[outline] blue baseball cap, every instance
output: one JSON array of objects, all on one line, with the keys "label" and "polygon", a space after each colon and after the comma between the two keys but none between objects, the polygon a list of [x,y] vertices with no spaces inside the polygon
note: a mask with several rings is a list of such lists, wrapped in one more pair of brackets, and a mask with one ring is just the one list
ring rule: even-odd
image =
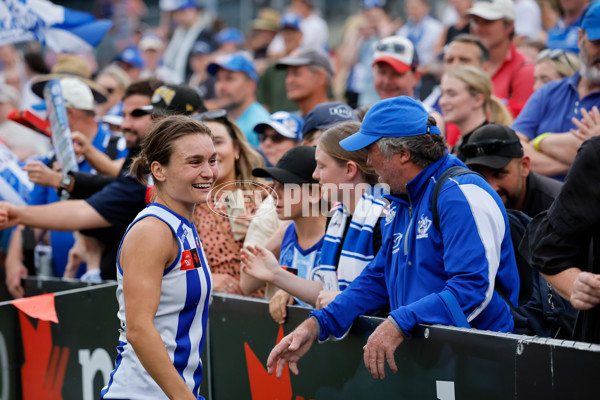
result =
[{"label": "blue baseball cap", "polygon": [[144,69],[144,62],[141,53],[137,47],[127,47],[116,59],[116,61],[124,62],[133,66],[140,69]]},{"label": "blue baseball cap", "polygon": [[581,29],[585,31],[589,40],[594,41],[600,39],[600,1],[593,1],[585,13],[583,20],[581,24]]},{"label": "blue baseball cap", "polygon": [[164,12],[169,12],[184,9],[192,8],[196,8],[202,5],[193,0],[159,0],[159,9]]},{"label": "blue baseball cap", "polygon": [[286,111],[279,111],[271,115],[268,121],[257,124],[254,128],[257,133],[263,133],[266,127],[270,127],[283,136],[287,138],[296,140],[300,142],[302,139],[302,128],[303,122],[301,118]]},{"label": "blue baseball cap", "polygon": [[386,5],[386,0],[363,0],[361,1],[362,5],[363,10],[364,9],[368,9],[377,7],[381,8]]},{"label": "blue baseball cap", "polygon": [[302,19],[300,16],[294,13],[287,13],[283,14],[280,20],[280,25],[281,29],[290,28],[297,30],[300,30],[300,23]]},{"label": "blue baseball cap", "polygon": [[256,82],[258,82],[258,75],[251,59],[249,56],[242,52],[238,52],[230,54],[218,58],[215,62],[208,65],[207,72],[212,76],[216,76],[218,69],[221,68],[231,71],[243,72]]},{"label": "blue baseball cap", "polygon": [[320,129],[324,130],[343,122],[350,121],[359,121],[359,119],[351,107],[344,103],[340,102],[330,102],[326,103],[322,103],[314,107],[314,109],[307,114],[302,129],[302,136],[315,129]]},{"label": "blue baseball cap", "polygon": [[216,36],[217,43],[222,44],[229,42],[233,42],[234,44],[239,45],[243,44],[245,39],[243,33],[239,29],[233,28],[225,28],[220,31]]},{"label": "blue baseball cap", "polygon": [[340,146],[348,151],[356,151],[366,147],[384,137],[408,137],[426,134],[441,134],[440,129],[436,126],[427,125],[428,113],[422,104],[415,100],[407,96],[400,96],[398,97],[381,100],[371,107],[364,117],[360,130],[356,133],[345,139],[340,142]]}]

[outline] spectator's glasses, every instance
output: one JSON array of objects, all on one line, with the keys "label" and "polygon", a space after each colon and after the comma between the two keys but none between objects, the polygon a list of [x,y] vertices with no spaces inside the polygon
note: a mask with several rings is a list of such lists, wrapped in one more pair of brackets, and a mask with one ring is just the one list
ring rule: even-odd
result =
[{"label": "spectator's glasses", "polygon": [[516,149],[521,147],[520,140],[503,140],[495,139],[486,142],[476,143],[468,143],[462,146],[460,150],[463,156],[467,158],[471,158],[485,155],[492,156],[496,155],[499,156],[508,156],[513,157]]},{"label": "spectator's glasses", "polygon": [[269,135],[268,135],[264,133],[258,133],[258,139],[260,143],[263,143],[267,138],[271,140],[272,143],[276,144],[280,143],[289,138],[285,137],[277,132],[276,133]]},{"label": "spectator's glasses", "polygon": [[543,49],[538,55],[537,60],[538,62],[546,58],[557,61],[560,61],[560,57],[563,56],[571,70],[576,71],[576,69],[571,63],[568,56],[567,56],[566,52],[561,49]]}]

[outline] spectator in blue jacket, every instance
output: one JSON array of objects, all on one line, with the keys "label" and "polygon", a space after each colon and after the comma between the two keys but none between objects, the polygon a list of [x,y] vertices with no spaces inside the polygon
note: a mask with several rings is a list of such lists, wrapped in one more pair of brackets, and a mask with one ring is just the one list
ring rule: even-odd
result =
[{"label": "spectator in blue jacket", "polygon": [[314,341],[325,341],[331,336],[342,338],[358,316],[382,308],[389,303],[391,310],[387,319],[374,330],[364,348],[365,365],[374,378],[385,378],[385,359],[394,373],[398,370],[393,353],[404,340],[411,337],[417,324],[439,324],[504,332],[512,332],[514,324],[509,308],[501,296],[517,305],[519,281],[506,213],[499,195],[478,175],[468,174],[445,180],[438,201],[439,227],[432,226],[432,193],[437,179],[451,167],[465,165],[447,152],[440,131],[421,104],[408,97],[402,96],[380,101],[368,111],[359,132],[339,142],[344,149],[354,151],[368,147],[370,162],[380,177],[390,188],[390,207],[382,226],[382,245],[376,257],[351,284],[324,309],[313,311],[311,316],[272,350],[267,363],[269,373],[276,367],[279,377],[287,363],[293,373],[298,374],[297,361],[307,352]]}]

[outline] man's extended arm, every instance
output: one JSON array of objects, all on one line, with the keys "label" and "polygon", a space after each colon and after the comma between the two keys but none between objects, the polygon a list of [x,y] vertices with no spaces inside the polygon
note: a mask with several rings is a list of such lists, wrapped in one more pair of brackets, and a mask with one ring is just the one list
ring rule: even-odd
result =
[{"label": "man's extended arm", "polygon": [[39,228],[51,230],[60,230],[67,231],[109,227],[112,225],[107,221],[92,207],[85,200],[70,200],[37,206],[18,206],[5,202],[0,202],[0,229],[4,229],[19,224]]}]

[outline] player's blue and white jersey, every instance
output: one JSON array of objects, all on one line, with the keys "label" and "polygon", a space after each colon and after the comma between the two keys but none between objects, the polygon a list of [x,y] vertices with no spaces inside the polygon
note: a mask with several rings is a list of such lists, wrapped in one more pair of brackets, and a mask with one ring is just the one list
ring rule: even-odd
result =
[{"label": "player's blue and white jersey", "polygon": [[[192,392],[197,396],[202,378],[203,368],[200,359],[205,342],[209,299],[212,286],[212,279],[203,249],[195,228],[188,220],[159,204],[152,203],[139,213],[128,229],[125,235],[133,225],[143,218],[150,216],[158,218],[169,226],[178,240],[180,249],[178,259],[164,271],[161,287],[160,302],[154,319],[154,323],[164,343],[173,364]],[[102,391],[102,399],[122,398],[141,399],[167,399],[165,394],[144,368],[126,338],[127,329],[123,293],[123,271],[117,260],[117,297],[119,304],[118,317],[121,325],[118,352],[115,369],[112,373],[108,384]]]}]

